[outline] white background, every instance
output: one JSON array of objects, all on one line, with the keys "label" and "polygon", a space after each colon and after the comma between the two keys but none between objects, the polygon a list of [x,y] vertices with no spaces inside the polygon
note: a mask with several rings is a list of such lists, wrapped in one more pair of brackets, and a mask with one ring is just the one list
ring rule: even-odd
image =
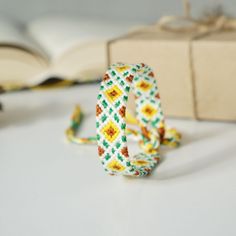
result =
[{"label": "white background", "polygon": [[209,122],[199,122],[187,120],[168,119],[168,123],[178,128],[183,134],[182,146],[177,149],[171,149],[163,148],[161,152],[163,160],[150,177],[137,179],[124,177],[108,176],[103,170],[97,154],[97,146],[71,144],[65,141],[64,130],[68,126],[70,115],[76,103],[82,104],[86,119],[79,134],[83,136],[95,134],[95,104],[98,88],[96,84],[59,90],[11,93],[0,97],[5,106],[5,111],[0,114],[0,236],[96,236],[139,236],[147,235],[170,236],[200,235],[215,236],[236,236],[236,230],[235,222],[236,216],[236,142],[236,127],[234,123]]}]

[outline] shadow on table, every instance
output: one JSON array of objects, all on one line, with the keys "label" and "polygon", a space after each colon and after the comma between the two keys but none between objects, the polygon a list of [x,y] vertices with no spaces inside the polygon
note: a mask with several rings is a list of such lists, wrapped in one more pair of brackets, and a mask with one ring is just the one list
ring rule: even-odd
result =
[{"label": "shadow on table", "polygon": [[[220,150],[213,147],[208,147],[213,149],[210,155],[207,152],[205,156],[202,155],[202,153],[199,157],[188,163],[184,163],[183,165],[170,169],[169,170],[164,172],[158,173],[158,166],[156,172],[157,170],[156,176],[151,175],[147,178],[149,179],[162,180],[168,180],[172,179],[186,176],[194,174],[203,171],[216,165],[218,165],[229,160],[230,159],[236,158],[236,146],[233,144],[226,146]],[[222,134],[219,130],[216,132],[212,132],[211,135],[207,136],[205,135],[200,135],[196,138],[194,138],[190,141],[188,140],[185,145],[185,141],[183,139],[183,146],[180,148],[184,148],[184,146],[191,142],[191,143],[196,141],[198,140],[202,140],[201,137],[204,139],[217,136]],[[165,150],[163,154],[164,154],[170,151],[174,151],[174,149],[170,150],[169,148],[169,150]],[[160,164],[161,165],[165,160],[165,158],[164,157]],[[193,153],[196,152],[196,149],[192,149]],[[229,131],[232,131],[231,130],[229,126]],[[191,156],[188,157],[191,158]],[[225,132],[225,127],[224,130]]]}]

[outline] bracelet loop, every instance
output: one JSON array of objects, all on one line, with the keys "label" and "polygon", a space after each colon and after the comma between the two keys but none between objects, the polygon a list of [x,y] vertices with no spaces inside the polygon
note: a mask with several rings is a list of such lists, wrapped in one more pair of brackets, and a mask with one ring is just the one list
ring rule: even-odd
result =
[{"label": "bracelet loop", "polygon": [[[160,142],[164,135],[164,116],[161,107],[159,92],[157,87],[157,83],[152,70],[149,66],[143,64],[129,65],[120,63],[111,66],[106,73],[101,84],[96,109],[96,122],[97,132],[98,152],[101,161],[106,171],[110,174],[119,174],[135,176],[143,176],[149,174],[158,162],[160,158],[159,148]],[[143,152],[131,157],[130,157],[127,145],[126,131],[126,123],[125,119],[128,94],[132,88],[135,97],[136,111],[136,118],[141,131],[142,138],[139,142]]]},{"label": "bracelet loop", "polygon": [[[84,116],[79,105],[76,106],[71,118],[71,123],[66,132],[67,139],[71,142],[78,144],[93,144],[98,143],[98,152],[101,161],[105,169],[109,174],[114,175],[118,174],[134,176],[143,176],[149,174],[159,161],[160,157],[159,149],[161,144],[173,147],[180,145],[181,135],[173,128],[169,127],[165,124],[156,80],[150,67],[144,64],[130,65],[119,63],[110,67],[106,73],[101,84],[96,107],[96,116],[97,136],[84,138],[76,137],[76,133],[80,126]],[[131,157],[130,157],[127,145],[127,135],[138,141],[143,152]],[[136,117],[133,117],[126,108],[129,90],[133,90],[135,96],[136,112]],[[126,127],[127,123],[138,126],[139,130]]]}]

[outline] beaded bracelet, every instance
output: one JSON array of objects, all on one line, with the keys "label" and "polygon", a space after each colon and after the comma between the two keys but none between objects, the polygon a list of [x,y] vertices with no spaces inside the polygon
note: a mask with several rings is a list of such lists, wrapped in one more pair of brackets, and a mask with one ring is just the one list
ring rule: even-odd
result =
[{"label": "beaded bracelet", "polygon": [[[129,65],[120,63],[111,66],[106,73],[101,83],[100,90],[96,107],[96,118],[97,136],[86,138],[76,138],[76,131],[79,127],[83,116],[80,107],[76,107],[70,127],[66,131],[67,136],[70,141],[81,144],[84,143],[93,143],[97,142],[98,146],[98,153],[105,170],[111,175],[115,175],[119,174],[133,176],[143,176],[149,174],[156,165],[160,159],[160,154],[159,150],[160,144],[171,146],[178,146],[180,142],[180,135],[174,128],[169,128],[165,125],[163,111],[162,113],[160,98],[157,86],[157,82],[151,68],[144,64]],[[138,139],[142,152],[132,157],[130,157],[127,145],[127,135],[132,137]],[[136,118],[132,117],[126,110],[126,106],[128,98],[129,90],[133,90],[135,96],[136,112]],[[125,123],[132,123],[140,127],[139,131],[127,128]]]}]

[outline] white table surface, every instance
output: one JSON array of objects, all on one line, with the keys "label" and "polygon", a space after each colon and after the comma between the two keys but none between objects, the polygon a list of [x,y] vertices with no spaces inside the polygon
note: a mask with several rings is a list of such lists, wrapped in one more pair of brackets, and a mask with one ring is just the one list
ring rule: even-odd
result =
[{"label": "white table surface", "polygon": [[155,235],[162,236],[223,236],[236,236],[236,127],[234,123],[203,122],[169,119],[168,122],[179,129],[183,134],[182,146],[177,149],[162,149],[163,161],[150,177],[138,179],[108,176],[103,170],[98,158],[96,146],[79,146],[65,141],[64,131],[69,122],[69,118],[75,104],[81,103],[87,118],[81,130],[81,135],[91,135],[95,133],[95,113],[94,109],[98,88],[96,84],[66,89],[29,92],[21,92],[2,95],[0,99],[5,104],[5,111],[0,114],[0,236],[7,236],[101,236]]}]

